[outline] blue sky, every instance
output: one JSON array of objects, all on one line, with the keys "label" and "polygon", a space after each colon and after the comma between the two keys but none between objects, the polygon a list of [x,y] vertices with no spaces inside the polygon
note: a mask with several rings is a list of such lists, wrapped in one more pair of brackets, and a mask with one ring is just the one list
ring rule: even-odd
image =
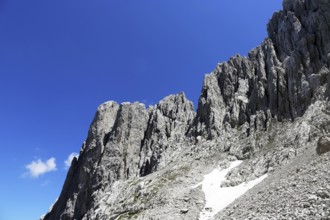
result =
[{"label": "blue sky", "polygon": [[47,211],[59,194],[66,175],[65,161],[72,152],[79,152],[81,146],[98,105],[108,100],[125,101],[141,101],[148,105],[157,103],[164,96],[182,91],[196,104],[201,88],[204,74],[212,71],[218,62],[224,61],[238,53],[246,55],[248,51],[259,44],[266,36],[266,25],[273,12],[281,9],[281,1],[253,0],[249,1],[237,0],[226,1],[222,0],[168,0],[164,1],[144,0],[115,1],[111,0],[58,0],[54,1],[36,0],[1,0],[0,5],[0,88],[0,137],[1,155],[0,166],[2,177],[0,183],[0,220],[34,220]]}]

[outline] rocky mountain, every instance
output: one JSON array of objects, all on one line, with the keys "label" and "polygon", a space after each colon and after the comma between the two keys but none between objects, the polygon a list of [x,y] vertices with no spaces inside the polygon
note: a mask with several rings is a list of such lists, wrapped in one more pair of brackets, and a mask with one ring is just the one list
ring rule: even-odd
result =
[{"label": "rocky mountain", "polygon": [[[267,27],[269,37],[262,44],[251,51],[247,57],[234,56],[227,62],[218,64],[214,71],[205,77],[196,113],[193,108],[193,104],[182,93],[166,97],[157,104],[148,108],[139,103],[118,103],[111,101],[99,106],[79,156],[73,160],[60,196],[50,211],[43,218],[44,220],[95,219],[295,219],[330,219],[330,191],[328,173],[330,142],[330,104],[328,100],[330,93],[330,0],[283,0],[283,10],[274,13]],[[208,198],[206,179],[215,170],[219,170],[218,177],[223,174],[215,189],[224,192],[234,189],[247,188],[243,193],[231,198],[215,194],[212,198]],[[216,205],[225,202],[234,200],[221,209]],[[215,201],[209,206],[211,199]]]}]

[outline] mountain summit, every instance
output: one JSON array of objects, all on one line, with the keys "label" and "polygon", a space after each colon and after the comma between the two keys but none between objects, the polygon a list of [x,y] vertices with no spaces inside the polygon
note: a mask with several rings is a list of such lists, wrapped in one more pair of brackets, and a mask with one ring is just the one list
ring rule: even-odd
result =
[{"label": "mountain summit", "polygon": [[167,96],[156,105],[146,108],[142,103],[125,103],[119,104],[113,101],[107,102],[99,106],[79,156],[73,160],[60,196],[49,212],[42,218],[46,220],[97,219],[101,220],[116,219],[263,219],[328,219],[330,215],[330,190],[329,186],[330,144],[330,105],[328,101],[330,94],[330,0],[284,0],[282,10],[274,14],[267,27],[269,37],[259,46],[252,50],[247,57],[234,56],[227,62],[218,64],[213,72],[205,76],[197,111],[194,111],[192,102],[188,100],[183,93]]}]

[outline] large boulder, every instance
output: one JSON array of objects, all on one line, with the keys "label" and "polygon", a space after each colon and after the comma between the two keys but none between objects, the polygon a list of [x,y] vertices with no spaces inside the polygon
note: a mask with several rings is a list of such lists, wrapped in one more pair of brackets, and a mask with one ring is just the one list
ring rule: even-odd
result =
[{"label": "large boulder", "polygon": [[316,150],[319,155],[327,152],[330,151],[330,136],[323,136],[321,137],[320,137],[317,143],[317,147]]}]

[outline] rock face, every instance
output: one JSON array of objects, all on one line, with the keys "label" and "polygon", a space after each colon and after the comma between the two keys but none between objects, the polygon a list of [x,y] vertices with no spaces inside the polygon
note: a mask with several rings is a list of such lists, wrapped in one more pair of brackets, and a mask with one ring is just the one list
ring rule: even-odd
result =
[{"label": "rock face", "polygon": [[274,14],[268,25],[268,31],[269,37],[258,47],[252,50],[247,57],[235,56],[227,62],[219,64],[212,74],[206,76],[199,101],[197,121],[197,133],[206,136],[210,139],[218,138],[224,124],[229,124],[232,128],[248,123],[252,126],[266,129],[269,121],[274,118],[279,121],[288,120],[293,120],[297,117],[302,116],[312,101],[326,95],[324,91],[328,87],[322,87],[328,82],[330,50],[329,24],[330,18],[328,1],[304,0],[306,1],[288,0],[283,2],[284,10]]},{"label": "rock face", "polygon": [[89,131],[87,139],[83,145],[78,162],[75,158],[70,169],[60,197],[49,214],[46,215],[44,219],[82,219],[94,206],[97,201],[99,193],[102,194],[105,187],[110,186],[116,181],[121,180],[126,180],[133,177],[144,176],[164,167],[168,161],[172,160],[177,148],[182,148],[181,144],[186,140],[184,138],[189,126],[195,115],[192,102],[188,101],[183,93],[166,97],[155,106],[146,110],[145,105],[138,103],[123,103],[120,105],[115,102],[108,102],[101,105],[98,109]]},{"label": "rock face", "polygon": [[[302,169],[311,161],[324,162],[328,159],[318,159],[313,153],[316,147],[319,154],[329,151],[329,138],[324,138],[330,131],[330,105],[327,101],[330,95],[330,0],[284,0],[282,10],[274,14],[267,27],[269,37],[245,57],[237,55],[226,62],[218,64],[213,72],[206,75],[199,100],[197,112],[194,111],[192,102],[188,101],[183,93],[166,97],[156,105],[147,109],[143,104],[107,102],[99,107],[92,123],[78,159],[73,160],[60,196],[50,212],[43,219],[197,219],[205,203],[201,189],[191,187],[202,179],[204,175],[216,166],[225,166],[228,160],[240,159],[245,161],[238,167],[228,173],[226,186],[233,186],[268,173],[268,181],[276,184],[267,188],[265,184],[258,186],[261,190],[253,190],[247,194],[247,201],[255,197],[255,192],[260,196],[267,196],[262,187],[273,192],[277,183],[285,185],[280,190],[285,191],[286,184],[294,184],[292,177],[287,176],[291,168]],[[288,204],[297,204],[286,193],[272,194],[273,201],[255,200],[247,205],[241,199],[214,218],[217,219],[239,219],[251,215],[251,218],[288,218],[292,209],[285,210],[285,216],[276,201],[288,201]],[[316,180],[320,193],[309,193],[323,199],[316,203],[321,207],[329,193],[325,185],[326,181]],[[295,191],[297,198],[317,189],[304,185],[304,190]],[[295,215],[302,219],[311,218],[306,210]],[[307,171],[296,175],[298,180],[303,182]],[[266,203],[269,208],[267,215],[262,208]],[[235,212],[237,205],[244,208],[237,209],[239,213]],[[289,171],[283,173],[283,167]],[[325,158],[330,156],[324,153]]]},{"label": "rock face", "polygon": [[160,101],[154,108],[150,110],[150,115],[147,128],[145,132],[145,137],[141,146],[140,157],[140,175],[143,176],[147,175],[166,166],[169,161],[173,160],[177,149],[182,147],[181,145],[186,142],[185,135],[189,127],[195,116],[192,102],[188,101],[183,93],[173,96],[169,96]]}]

